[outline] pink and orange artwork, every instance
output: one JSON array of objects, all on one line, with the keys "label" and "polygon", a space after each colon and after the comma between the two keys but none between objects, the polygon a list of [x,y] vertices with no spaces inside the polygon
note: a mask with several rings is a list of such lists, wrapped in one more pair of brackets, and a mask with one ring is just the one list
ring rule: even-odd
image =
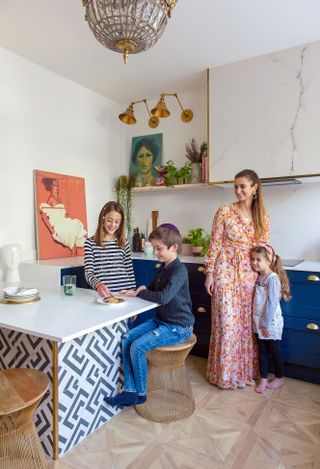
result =
[{"label": "pink and orange artwork", "polygon": [[83,255],[84,243],[87,236],[87,221],[85,191],[85,182],[84,178],[38,170],[34,170],[35,182],[35,205],[38,258],[39,260]]}]

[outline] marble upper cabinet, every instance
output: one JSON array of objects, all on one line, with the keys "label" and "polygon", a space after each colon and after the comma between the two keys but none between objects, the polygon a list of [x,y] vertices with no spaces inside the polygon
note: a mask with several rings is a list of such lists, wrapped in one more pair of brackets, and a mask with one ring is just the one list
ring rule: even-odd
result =
[{"label": "marble upper cabinet", "polygon": [[215,68],[209,70],[209,149],[209,182],[231,181],[237,172],[245,168],[254,169],[260,177],[265,178],[320,174],[320,41],[286,50]]}]

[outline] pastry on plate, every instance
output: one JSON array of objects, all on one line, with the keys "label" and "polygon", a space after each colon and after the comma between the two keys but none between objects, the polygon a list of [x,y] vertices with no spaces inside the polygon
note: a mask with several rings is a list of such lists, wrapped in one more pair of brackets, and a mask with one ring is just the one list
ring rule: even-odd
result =
[{"label": "pastry on plate", "polygon": [[125,301],[124,298],[115,296],[111,296],[111,297],[104,298],[104,302],[111,304],[120,303]]}]

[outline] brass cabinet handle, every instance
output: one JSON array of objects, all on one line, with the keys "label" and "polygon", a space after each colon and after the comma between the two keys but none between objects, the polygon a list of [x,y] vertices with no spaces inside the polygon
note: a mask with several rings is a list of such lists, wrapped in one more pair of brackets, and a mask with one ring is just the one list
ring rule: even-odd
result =
[{"label": "brass cabinet handle", "polygon": [[198,313],[207,313],[207,310],[203,307],[198,307],[197,310]]},{"label": "brass cabinet handle", "polygon": [[319,277],[316,275],[309,275],[307,278],[307,280],[316,282],[320,281]]},{"label": "brass cabinet handle", "polygon": [[306,329],[307,328],[311,330],[319,330],[319,326],[317,324],[313,323],[310,323],[306,325]]},{"label": "brass cabinet handle", "polygon": [[198,272],[204,272],[205,270],[206,269],[202,266],[198,267],[197,271],[198,269]]},{"label": "brass cabinet handle", "polygon": [[157,269],[161,267],[161,263],[157,263],[155,266]]}]

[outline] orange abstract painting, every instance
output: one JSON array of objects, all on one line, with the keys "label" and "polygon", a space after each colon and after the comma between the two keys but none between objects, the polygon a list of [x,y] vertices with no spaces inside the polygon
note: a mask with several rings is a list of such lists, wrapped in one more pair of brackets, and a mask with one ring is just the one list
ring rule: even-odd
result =
[{"label": "orange abstract painting", "polygon": [[85,181],[83,178],[38,170],[35,170],[35,204],[37,235],[37,239],[38,259],[43,259],[58,258],[72,256],[83,255],[84,242],[87,236],[87,223],[85,189]]}]

